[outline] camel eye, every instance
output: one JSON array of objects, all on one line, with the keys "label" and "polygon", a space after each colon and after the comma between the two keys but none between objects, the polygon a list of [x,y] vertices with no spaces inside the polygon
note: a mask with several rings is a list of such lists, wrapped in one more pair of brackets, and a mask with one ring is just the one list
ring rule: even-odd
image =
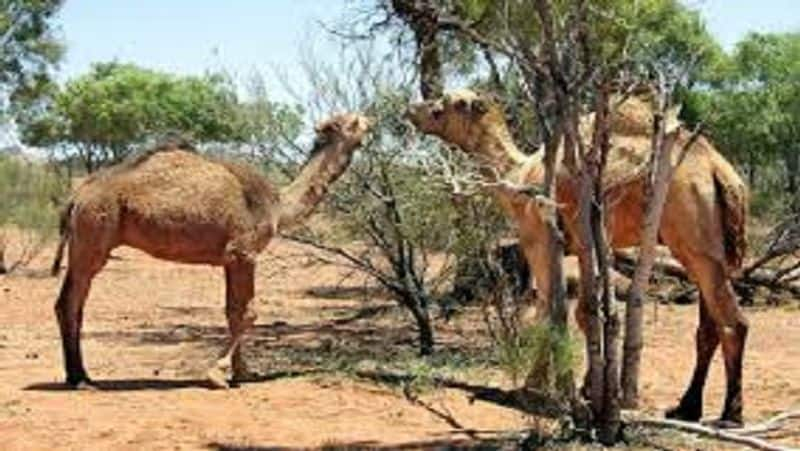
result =
[{"label": "camel eye", "polygon": [[444,112],[442,108],[434,108],[431,113],[434,120],[438,120],[442,117],[443,113]]}]

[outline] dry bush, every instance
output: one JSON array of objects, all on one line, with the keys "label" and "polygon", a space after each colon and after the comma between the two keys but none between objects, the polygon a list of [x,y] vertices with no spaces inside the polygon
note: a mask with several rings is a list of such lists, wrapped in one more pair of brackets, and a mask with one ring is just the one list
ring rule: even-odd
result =
[{"label": "dry bush", "polygon": [[522,315],[524,302],[516,291],[517,283],[496,259],[492,259],[493,271],[497,279],[494,290],[486,293],[483,306],[484,320],[490,336],[495,345],[499,365],[516,387],[525,382],[529,386],[553,395],[557,394],[556,385],[557,381],[566,374],[571,374],[577,363],[577,341],[570,336],[568,330],[555,327],[544,321],[537,324],[529,324],[522,321]]},{"label": "dry bush", "polygon": [[[39,253],[49,239],[53,237],[57,230],[58,208],[67,191],[67,182],[46,166],[33,163],[9,156],[1,156],[0,161],[0,269],[10,272],[26,265]],[[7,247],[15,249],[9,260],[5,261]]]}]

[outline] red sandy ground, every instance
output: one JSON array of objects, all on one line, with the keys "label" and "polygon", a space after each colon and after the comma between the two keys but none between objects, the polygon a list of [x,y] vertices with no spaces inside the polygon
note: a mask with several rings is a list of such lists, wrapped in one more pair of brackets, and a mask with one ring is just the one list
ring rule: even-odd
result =
[{"label": "red sandy ground", "polygon": [[[83,345],[88,371],[105,389],[94,392],[63,391],[60,343],[52,307],[61,280],[35,272],[0,278],[0,449],[237,449],[241,447],[394,447],[410,449],[467,444],[473,439],[526,428],[532,422],[516,411],[481,401],[472,402],[463,391],[439,388],[423,392],[420,403],[411,402],[396,388],[332,373],[280,377],[281,366],[259,369],[275,376],[228,391],[211,391],[198,380],[221,345],[224,322],[222,270],[160,262],[131,249],[121,249],[96,280],[87,306]],[[414,334],[404,317],[395,315],[391,323],[373,317],[351,322],[334,322],[338,318],[351,316],[366,304],[358,297],[315,297],[307,289],[336,286],[342,276],[336,269],[298,265],[276,275],[274,265],[261,264],[257,285],[258,328],[248,344],[251,354],[304,346],[311,350],[354,338],[353,344],[396,340],[398,334],[406,337],[389,345],[405,350]],[[746,420],[759,421],[778,411],[800,406],[800,309],[747,310],[752,325],[745,363]],[[695,306],[659,306],[656,321],[653,307],[647,307],[643,384],[644,409],[657,414],[678,399],[688,379],[694,360]],[[487,342],[477,314],[445,327],[442,340],[451,344]],[[724,388],[722,360],[717,355],[706,392],[706,416],[719,414]],[[783,444],[800,446],[798,427],[778,438]],[[687,441],[669,448],[716,448],[714,442]],[[35,270],[48,267],[50,248],[30,266]],[[290,252],[290,244],[274,243],[275,252]]]}]

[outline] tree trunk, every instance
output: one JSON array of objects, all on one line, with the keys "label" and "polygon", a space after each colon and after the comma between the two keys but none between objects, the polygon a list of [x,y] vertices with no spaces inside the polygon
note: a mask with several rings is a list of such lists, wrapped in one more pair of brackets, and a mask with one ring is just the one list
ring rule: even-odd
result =
[{"label": "tree trunk", "polygon": [[87,175],[92,173],[95,169],[95,161],[94,163],[95,151],[92,146],[86,146],[83,153],[82,158]]},{"label": "tree trunk", "polygon": [[790,195],[792,206],[791,207],[793,211],[797,211],[800,206],[800,201],[797,200],[798,188],[798,171],[800,171],[800,155],[797,154],[799,149],[787,146],[783,153],[783,157],[786,170],[787,186],[787,190]]},{"label": "tree trunk", "polygon": [[416,52],[418,59],[418,66],[420,77],[420,88],[423,99],[429,99],[439,97],[443,94],[442,67],[439,45],[437,38],[438,30],[438,9],[427,2],[419,2],[415,0],[392,0],[392,8],[405,22],[408,27],[413,31],[416,47]]},{"label": "tree trunk", "polygon": [[0,231],[0,274],[7,274],[8,270],[5,263],[6,243],[6,239],[2,231]]},{"label": "tree trunk", "polygon": [[755,160],[755,154],[751,151],[749,155],[748,168],[748,182],[751,189],[755,190],[757,179],[756,172],[757,164]]},{"label": "tree trunk", "polygon": [[616,306],[614,286],[611,282],[611,261],[612,256],[607,241],[604,224],[601,188],[597,179],[595,189],[595,200],[592,207],[592,228],[598,263],[598,268],[601,287],[602,310],[604,319],[603,330],[604,370],[603,409],[598,428],[598,437],[601,443],[610,446],[615,444],[619,437],[621,424],[620,403],[619,394],[620,390],[619,381],[619,334],[620,324]]},{"label": "tree trunk", "polygon": [[[549,286],[551,287],[550,297],[548,301],[549,311],[550,334],[554,334],[559,338],[549,341],[553,347],[550,351],[550,360],[553,361],[554,352],[561,352],[557,347],[559,339],[568,336],[568,312],[565,280],[563,270],[564,248],[564,241],[562,233],[558,225],[558,214],[556,206],[552,203],[546,206],[540,204],[539,209],[543,217],[547,232],[545,238],[550,258]],[[573,374],[570,368],[561,368],[551,364],[551,368],[555,368],[555,387],[559,395],[569,400],[573,400],[575,391]]]},{"label": "tree trunk", "polygon": [[420,84],[422,96],[426,99],[435,98],[441,96],[443,92],[443,86],[441,74],[441,64],[437,39],[435,21],[432,26],[426,26],[415,29],[415,36],[417,43],[420,60]]},{"label": "tree trunk", "polygon": [[419,352],[420,356],[428,356],[433,354],[434,344],[434,333],[430,322],[430,318],[427,310],[420,310],[414,310],[414,317],[416,321],[419,335],[418,339],[419,343]]},{"label": "tree trunk", "polygon": [[579,192],[578,227],[578,257],[581,277],[580,296],[579,302],[583,303],[586,307],[588,319],[588,325],[586,333],[586,346],[588,370],[588,387],[583,387],[588,393],[593,416],[595,424],[603,415],[605,376],[603,328],[601,306],[597,285],[598,265],[593,227],[593,206],[594,200],[592,175],[588,171],[588,167],[584,166],[579,175]]},{"label": "tree trunk", "polygon": [[428,356],[433,354],[435,340],[434,339],[434,332],[431,323],[429,313],[426,307],[427,303],[417,295],[409,294],[403,302],[414,318],[418,331],[419,356]]},{"label": "tree trunk", "polygon": [[641,354],[643,346],[643,299],[652,271],[658,238],[658,231],[672,173],[671,148],[674,140],[665,136],[663,112],[667,109],[664,101],[659,107],[659,112],[654,117],[654,125],[648,183],[645,189],[645,211],[641,231],[640,255],[635,270],[627,302],[623,365],[621,380],[623,394],[622,405],[627,408],[635,408],[638,403],[638,384],[640,369]]},{"label": "tree trunk", "polygon": [[[563,270],[563,263],[565,247],[563,235],[559,226],[558,215],[558,204],[556,198],[556,175],[558,146],[562,135],[560,130],[556,130],[550,138],[544,150],[545,182],[543,198],[536,198],[538,211],[545,226],[546,233],[541,237],[536,237],[545,243],[548,257],[549,277],[549,298],[540,300],[546,303],[548,310],[548,323],[550,327],[549,334],[568,334],[567,322],[568,312],[566,293],[566,285]],[[573,376],[571,371],[562,371],[553,365],[553,356],[556,351],[557,340],[550,340],[552,347],[547,354],[547,361],[542,363],[556,370],[555,387],[560,395],[572,401],[575,393]],[[531,387],[536,378],[529,377],[526,386]],[[533,368],[531,373],[535,375],[541,369]]]}]

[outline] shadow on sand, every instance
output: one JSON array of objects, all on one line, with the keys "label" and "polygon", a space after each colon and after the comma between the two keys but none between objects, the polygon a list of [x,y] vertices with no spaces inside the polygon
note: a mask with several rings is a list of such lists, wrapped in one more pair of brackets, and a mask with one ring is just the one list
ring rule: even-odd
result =
[{"label": "shadow on sand", "polygon": [[[97,380],[93,381],[94,388],[98,391],[123,392],[123,391],[172,390],[196,388],[215,389],[206,379],[154,379],[117,379]],[[260,383],[295,377],[310,375],[319,372],[312,370],[304,371],[280,371],[251,377],[244,381],[237,382],[232,388],[242,385]],[[35,383],[24,387],[24,391],[73,391],[74,389],[65,383],[47,382],[45,383]]]},{"label": "shadow on sand", "polygon": [[515,449],[514,445],[515,441],[507,439],[496,438],[476,439],[448,438],[425,440],[395,444],[384,444],[374,441],[333,442],[317,447],[294,447],[277,445],[267,446],[250,446],[227,443],[209,443],[208,448],[217,451],[299,451],[303,450],[322,451],[346,451],[367,450],[390,451],[421,450],[486,450]]}]

